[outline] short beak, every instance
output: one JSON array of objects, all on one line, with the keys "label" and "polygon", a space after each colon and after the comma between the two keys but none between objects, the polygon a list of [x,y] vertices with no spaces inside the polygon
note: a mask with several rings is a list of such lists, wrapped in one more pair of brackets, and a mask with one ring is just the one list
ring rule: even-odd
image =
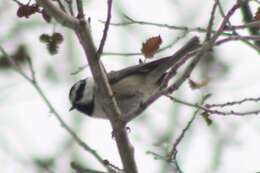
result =
[{"label": "short beak", "polygon": [[76,108],[72,106],[69,110],[70,111],[74,110]]}]

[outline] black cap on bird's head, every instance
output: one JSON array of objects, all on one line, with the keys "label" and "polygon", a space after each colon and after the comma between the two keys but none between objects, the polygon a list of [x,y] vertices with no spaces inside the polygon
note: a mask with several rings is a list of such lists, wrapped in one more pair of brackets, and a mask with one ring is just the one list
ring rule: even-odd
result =
[{"label": "black cap on bird's head", "polygon": [[94,85],[92,84],[92,80],[89,80],[89,78],[85,78],[87,79],[81,80],[79,81],[74,84],[70,90],[69,95],[69,97],[72,107],[68,110],[71,111],[74,109],[78,109],[77,110],[86,114],[91,115],[93,111],[94,107]]},{"label": "black cap on bird's head", "polygon": [[84,91],[86,85],[86,81],[85,80],[81,80],[77,82],[72,86],[72,88],[70,90],[69,94],[69,98],[72,105],[73,108],[75,104],[83,97]]},{"label": "black cap on bird's head", "polygon": [[79,105],[79,103],[83,96],[85,87],[86,86],[86,82],[85,80],[81,80],[77,82],[72,86],[72,88],[70,90],[69,94],[69,98],[72,106],[71,107],[69,110],[70,111],[74,110],[75,108],[76,110]]}]

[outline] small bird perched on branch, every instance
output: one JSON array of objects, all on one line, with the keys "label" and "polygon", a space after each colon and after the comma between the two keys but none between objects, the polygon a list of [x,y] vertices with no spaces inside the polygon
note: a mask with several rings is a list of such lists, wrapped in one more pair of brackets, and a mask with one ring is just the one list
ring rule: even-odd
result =
[{"label": "small bird perched on branch", "polygon": [[[117,103],[122,114],[126,114],[139,106],[147,99],[152,95],[161,89],[161,85],[164,78],[167,73],[167,70],[175,64],[185,55],[189,52],[199,47],[199,41],[198,37],[194,37],[180,49],[175,53],[171,56],[159,59],[148,63],[144,63],[128,67],[118,71],[113,71],[108,74],[108,79],[115,96]],[[87,115],[92,117],[103,118],[107,118],[101,104],[101,99],[103,99],[99,93],[97,87],[93,78],[86,78],[75,83],[70,90],[69,94],[69,98],[72,105],[71,110],[76,109],[81,112]]]}]

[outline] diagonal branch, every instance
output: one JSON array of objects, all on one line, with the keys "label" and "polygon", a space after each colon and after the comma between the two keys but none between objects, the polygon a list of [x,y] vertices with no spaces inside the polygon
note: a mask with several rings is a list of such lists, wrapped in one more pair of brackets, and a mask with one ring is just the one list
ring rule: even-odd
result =
[{"label": "diagonal branch", "polygon": [[[215,34],[214,34],[210,40],[206,40],[199,51],[196,54],[193,60],[189,65],[185,71],[181,78],[180,78],[173,84],[171,86],[156,93],[149,98],[141,105],[136,109],[134,110],[125,117],[124,116],[124,121],[128,122],[135,118],[142,112],[157,99],[163,95],[165,95],[169,93],[171,93],[178,89],[189,76],[193,70],[200,60],[204,58],[208,55],[208,51],[213,47],[215,42],[222,33],[224,30],[226,25],[230,18],[239,7],[239,4],[235,4],[228,12],[226,16],[223,19],[223,20]],[[185,52],[187,51],[183,52],[182,56],[183,56],[188,52]]]},{"label": "diagonal branch", "polygon": [[212,9],[209,22],[208,24],[206,36],[206,40],[210,40],[212,32],[212,30],[214,22],[215,15],[218,4],[218,0],[215,0],[215,2]]},{"label": "diagonal branch", "polygon": [[[31,77],[28,75],[16,65],[16,64],[10,57],[2,47],[0,45],[0,50],[4,56],[8,58],[8,59],[12,65],[13,69],[31,84],[41,97],[45,103],[48,107],[50,111],[58,121],[60,123],[61,127],[65,129],[72,137],[77,143],[80,146],[86,151],[90,152],[100,163],[106,167],[106,166],[103,162],[103,160],[101,156],[94,150],[88,145],[83,141],[80,138],[69,126],[62,118],[60,114],[58,112],[53,106],[50,101],[47,97],[43,90],[38,83],[36,79],[36,78],[33,66],[30,59],[28,60]],[[109,169],[108,169],[109,171],[111,170]]]},{"label": "diagonal branch", "polygon": [[[177,148],[179,144],[182,140],[184,137],[184,136],[186,133],[190,128],[196,117],[196,116],[200,110],[200,108],[197,108],[197,109],[194,113],[191,118],[188,122],[184,129],[183,129],[181,133],[175,141],[170,152],[168,157],[168,161],[176,160],[177,152]],[[201,102],[200,105],[204,104],[207,99],[208,97],[209,99],[209,95],[204,96]],[[172,96],[167,96],[170,97]]]},{"label": "diagonal branch", "polygon": [[[239,5],[240,3],[241,9],[240,7],[241,11],[241,12],[243,19],[245,23],[249,23],[254,21],[254,17],[251,9],[249,4],[249,0],[238,0]],[[259,29],[260,28],[249,27],[251,28],[247,28],[250,34],[253,35],[258,35],[260,34]],[[260,41],[254,41],[255,45],[259,47],[260,45]]]}]

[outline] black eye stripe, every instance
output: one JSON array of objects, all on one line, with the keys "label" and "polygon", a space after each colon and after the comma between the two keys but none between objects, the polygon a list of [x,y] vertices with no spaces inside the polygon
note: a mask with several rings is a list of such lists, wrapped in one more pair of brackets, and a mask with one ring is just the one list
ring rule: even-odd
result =
[{"label": "black eye stripe", "polygon": [[86,81],[85,80],[81,80],[83,81],[80,81],[80,85],[76,92],[76,96],[75,100],[79,100],[83,97],[84,91],[86,85]]},{"label": "black eye stripe", "polygon": [[70,89],[69,94],[69,98],[73,97],[72,96],[72,93],[75,89],[76,86],[75,85]]}]

